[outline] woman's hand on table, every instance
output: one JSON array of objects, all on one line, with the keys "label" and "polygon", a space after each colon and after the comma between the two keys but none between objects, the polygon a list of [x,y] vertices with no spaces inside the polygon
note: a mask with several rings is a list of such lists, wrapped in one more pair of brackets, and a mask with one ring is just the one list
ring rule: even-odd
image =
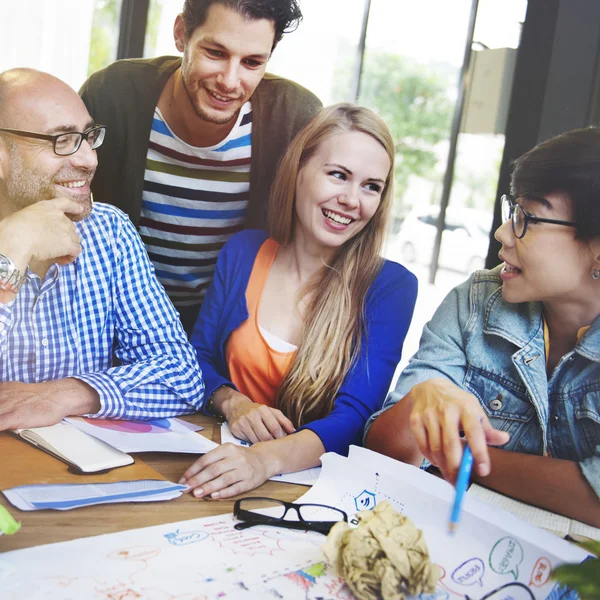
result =
[{"label": "woman's hand on table", "polygon": [[217,391],[213,404],[225,417],[232,433],[238,438],[254,444],[260,441],[267,441],[281,438],[295,431],[294,425],[280,410],[256,403],[246,396],[231,388],[222,388]]},{"label": "woman's hand on table", "polygon": [[463,451],[463,442],[460,435],[462,430],[472,452],[476,473],[483,478],[490,473],[491,463],[487,446],[506,444],[510,434],[493,428],[477,398],[446,379],[436,378],[415,385],[402,401],[409,401],[413,404],[410,416],[410,426],[420,451],[429,461],[440,469],[445,479],[454,483],[461,460]]},{"label": "woman's hand on table", "polygon": [[209,496],[214,499],[228,498],[256,488],[276,473],[265,461],[259,444],[251,448],[242,447],[227,443],[218,447],[199,458],[188,468],[178,483],[189,486],[191,493],[198,498]]}]

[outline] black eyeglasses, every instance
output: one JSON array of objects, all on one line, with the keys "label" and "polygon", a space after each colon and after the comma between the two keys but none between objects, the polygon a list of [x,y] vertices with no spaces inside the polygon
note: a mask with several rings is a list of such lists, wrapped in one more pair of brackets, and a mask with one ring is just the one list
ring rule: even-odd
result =
[{"label": "black eyeglasses", "polygon": [[67,156],[76,153],[79,149],[84,138],[88,142],[92,149],[95,149],[102,145],[105,137],[106,130],[105,126],[96,125],[83,132],[68,132],[56,135],[50,135],[14,129],[0,128],[0,132],[7,133],[18,136],[53,141],[53,152],[60,156]]},{"label": "black eyeglasses", "polygon": [[576,227],[578,223],[574,222],[550,219],[536,217],[530,214],[517,203],[515,198],[508,194],[501,196],[502,206],[502,218],[504,222],[511,220],[513,232],[514,236],[518,239],[522,239],[525,235],[530,222],[536,222],[547,223],[566,226]]},{"label": "black eyeglasses", "polygon": [[[347,522],[348,518],[344,511],[330,506],[317,504],[295,504],[275,499],[260,497],[240,499],[235,502],[233,513],[236,518],[242,521],[234,526],[238,531],[257,525],[269,525],[298,530],[311,530],[327,535],[333,526],[338,522],[342,521]],[[292,519],[287,518],[290,510]]]}]

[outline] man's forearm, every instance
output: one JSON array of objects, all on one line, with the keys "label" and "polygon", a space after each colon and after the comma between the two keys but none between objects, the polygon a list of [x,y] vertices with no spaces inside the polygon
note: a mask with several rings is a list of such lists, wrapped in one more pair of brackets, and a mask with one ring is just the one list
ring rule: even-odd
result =
[{"label": "man's forearm", "polygon": [[0,430],[15,429],[47,426],[59,423],[65,416],[79,415],[98,412],[100,408],[100,402],[98,394],[92,387],[81,381],[69,378],[39,383],[6,382],[0,383]]},{"label": "man's forearm", "polygon": [[490,475],[483,477],[474,477],[475,482],[517,499],[600,528],[600,501],[592,488],[583,475],[578,464],[573,461],[507,451],[490,447],[489,449],[492,466]]}]

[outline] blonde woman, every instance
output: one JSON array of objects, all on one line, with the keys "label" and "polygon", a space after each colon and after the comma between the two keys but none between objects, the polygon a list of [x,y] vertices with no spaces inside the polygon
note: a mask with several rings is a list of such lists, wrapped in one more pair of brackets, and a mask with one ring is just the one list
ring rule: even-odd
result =
[{"label": "blonde woman", "polygon": [[224,416],[235,435],[254,444],[248,448],[225,444],[198,459],[181,477],[197,497],[226,498],[254,488],[276,474],[301,470],[318,465],[320,456],[327,450],[346,454],[351,443],[360,443],[366,419],[381,406],[401,355],[402,345],[412,316],[417,290],[416,278],[401,265],[381,259],[380,254],[392,201],[394,143],[384,121],[370,110],[345,103],[321,110],[296,137],[281,162],[269,203],[269,231],[248,230],[233,236],[220,253],[214,277],[192,335],[206,383],[207,412]]}]

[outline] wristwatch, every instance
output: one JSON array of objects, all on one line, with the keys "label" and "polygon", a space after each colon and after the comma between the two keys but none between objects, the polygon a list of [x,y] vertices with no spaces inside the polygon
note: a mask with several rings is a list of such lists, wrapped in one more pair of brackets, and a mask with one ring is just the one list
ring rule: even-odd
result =
[{"label": "wristwatch", "polygon": [[22,275],[12,260],[8,257],[0,253],[0,289],[14,293],[18,293],[25,280],[25,276]]}]

